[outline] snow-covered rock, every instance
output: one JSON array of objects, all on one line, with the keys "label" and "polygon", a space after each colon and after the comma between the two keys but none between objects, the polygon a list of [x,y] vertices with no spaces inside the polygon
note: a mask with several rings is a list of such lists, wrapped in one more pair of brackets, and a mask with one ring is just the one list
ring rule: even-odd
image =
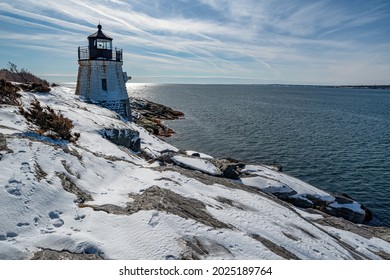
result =
[{"label": "snow-covered rock", "polygon": [[[373,230],[365,226],[357,226],[346,221],[329,220],[326,213],[299,209],[266,193],[270,192],[308,194],[328,200],[327,194],[294,178],[267,168],[247,165],[245,172],[252,173],[252,177],[242,178],[243,184],[238,181],[215,176],[220,171],[210,159],[176,154],[173,158],[182,165],[203,171],[199,172],[175,166],[158,167],[154,162],[147,161],[144,157],[157,158],[167,151],[178,152],[178,149],[151,135],[144,129],[120,119],[116,113],[100,107],[82,102],[74,93],[74,88],[57,87],[47,94],[23,93],[22,102],[25,107],[35,98],[72,120],[74,125],[73,131],[81,134],[76,143],[46,138],[30,132],[31,127],[13,106],[1,105],[0,112],[0,259],[26,259],[65,254],[71,256],[94,255],[98,258],[113,259],[348,259],[381,259],[390,257],[390,243],[384,239],[390,234],[388,229]],[[139,132],[142,153],[135,153],[102,137],[101,131],[106,128],[121,130],[131,129]],[[329,203],[333,208],[340,206],[334,201]]]},{"label": "snow-covered rock", "polygon": [[242,172],[249,177],[244,176],[239,179],[243,184],[257,188],[276,196],[299,207],[306,208],[317,208],[327,213],[338,217],[342,217],[350,221],[357,223],[362,223],[371,219],[372,215],[370,211],[361,204],[348,197],[343,197],[339,195],[330,194],[314,187],[298,179],[263,165],[246,165]]},{"label": "snow-covered rock", "polygon": [[172,159],[176,164],[184,166],[194,170],[196,170],[212,175],[220,175],[222,174],[220,170],[212,163],[209,160],[195,157],[191,157],[176,155],[178,156],[173,156]]},{"label": "snow-covered rock", "polygon": [[198,157],[204,159],[213,159],[213,157],[207,154],[195,151],[190,150],[186,150],[188,151],[185,151],[185,154],[189,156]]},{"label": "snow-covered rock", "polygon": [[101,133],[105,138],[118,145],[123,146],[130,149],[131,150],[136,152],[140,151],[141,147],[141,140],[139,137],[139,132],[135,130],[127,128],[127,129],[106,128],[101,131]]}]

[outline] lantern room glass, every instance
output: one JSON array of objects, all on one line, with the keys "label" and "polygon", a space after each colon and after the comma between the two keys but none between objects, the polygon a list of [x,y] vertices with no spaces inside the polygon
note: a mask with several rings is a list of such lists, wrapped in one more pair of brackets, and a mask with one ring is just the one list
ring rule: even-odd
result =
[{"label": "lantern room glass", "polygon": [[111,50],[112,48],[112,42],[110,40],[106,40],[98,39],[95,41],[97,49],[106,49]]}]

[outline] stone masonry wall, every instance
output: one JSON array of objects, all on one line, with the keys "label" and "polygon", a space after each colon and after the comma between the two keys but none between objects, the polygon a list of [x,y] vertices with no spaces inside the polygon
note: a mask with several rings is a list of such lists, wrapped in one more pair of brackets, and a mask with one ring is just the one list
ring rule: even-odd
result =
[{"label": "stone masonry wall", "polygon": [[[130,121],[131,117],[131,113],[125,84],[127,80],[127,76],[122,70],[123,63],[120,61],[96,60],[80,60],[79,63],[78,78],[76,90],[76,94],[85,97],[87,101],[93,101],[98,103],[107,108],[117,112],[121,115],[128,118]],[[102,79],[106,79],[107,90],[103,90]]]}]

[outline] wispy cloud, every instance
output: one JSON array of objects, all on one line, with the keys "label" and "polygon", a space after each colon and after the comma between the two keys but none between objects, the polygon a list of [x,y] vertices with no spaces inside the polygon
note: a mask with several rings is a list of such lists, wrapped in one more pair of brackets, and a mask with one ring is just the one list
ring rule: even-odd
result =
[{"label": "wispy cloud", "polygon": [[[368,67],[382,79],[388,79],[386,75],[374,71],[375,63],[381,60],[381,70],[386,69],[390,71],[388,45],[390,40],[387,28],[389,23],[390,5],[385,1],[378,1],[346,3],[334,0],[322,0],[313,2],[304,0],[283,1],[279,0],[241,0],[193,0],[128,1],[116,0],[66,0],[62,1],[40,0],[14,0],[0,3],[0,35],[2,39],[1,48],[14,48],[34,51],[36,55],[63,54],[56,59],[66,58],[58,64],[65,67],[65,72],[75,68],[76,61],[70,62],[68,57],[74,57],[77,45],[86,45],[86,36],[95,31],[97,23],[101,22],[104,30],[114,38],[114,44],[125,49],[125,65],[135,74],[164,77],[166,73],[178,77],[182,74],[216,77],[245,77],[249,79],[280,80],[291,81],[292,78],[298,81],[316,80],[320,77],[329,82],[339,82],[341,76],[346,82],[361,78],[358,72],[365,73]],[[27,56],[20,51],[16,57]],[[1,56],[1,61],[13,60]],[[353,59],[359,59],[359,63],[353,63]],[[344,73],[338,75],[334,71]],[[10,51],[4,52],[9,56]]]}]

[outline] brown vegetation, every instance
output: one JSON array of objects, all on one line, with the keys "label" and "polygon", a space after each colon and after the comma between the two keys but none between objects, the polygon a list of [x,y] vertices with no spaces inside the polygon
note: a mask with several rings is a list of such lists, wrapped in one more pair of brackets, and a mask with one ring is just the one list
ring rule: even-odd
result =
[{"label": "brown vegetation", "polygon": [[49,83],[45,80],[38,77],[31,73],[27,70],[23,68],[20,70],[18,70],[16,65],[9,61],[7,69],[0,69],[0,79],[2,79],[13,82],[20,83],[20,88],[26,91],[37,92],[50,92],[50,87]]},{"label": "brown vegetation", "polygon": [[25,90],[23,91],[35,92],[39,92],[46,93],[51,91],[50,87],[44,85],[39,83],[31,83],[27,84],[20,84],[21,89]]},{"label": "brown vegetation", "polygon": [[6,69],[0,69],[0,79],[5,79],[9,81],[28,84],[26,83],[33,83],[40,84],[44,86],[48,87],[50,86],[48,82],[47,81],[36,76],[31,73],[26,69],[22,68],[21,70],[18,70],[16,65],[12,62],[8,62],[8,68]]},{"label": "brown vegetation", "polygon": [[16,106],[20,105],[20,100],[21,94],[17,92],[21,89],[19,87],[9,82],[4,79],[0,79],[0,104],[4,104]]},{"label": "brown vegetation", "polygon": [[43,108],[38,100],[34,100],[30,105],[30,107],[27,111],[22,107],[20,107],[20,112],[28,121],[32,123],[38,127],[38,133],[42,135],[47,136],[53,139],[60,139],[67,140],[71,142],[75,142],[79,138],[80,134],[71,132],[73,125],[72,121],[61,114],[57,114],[51,107],[47,106]]}]

